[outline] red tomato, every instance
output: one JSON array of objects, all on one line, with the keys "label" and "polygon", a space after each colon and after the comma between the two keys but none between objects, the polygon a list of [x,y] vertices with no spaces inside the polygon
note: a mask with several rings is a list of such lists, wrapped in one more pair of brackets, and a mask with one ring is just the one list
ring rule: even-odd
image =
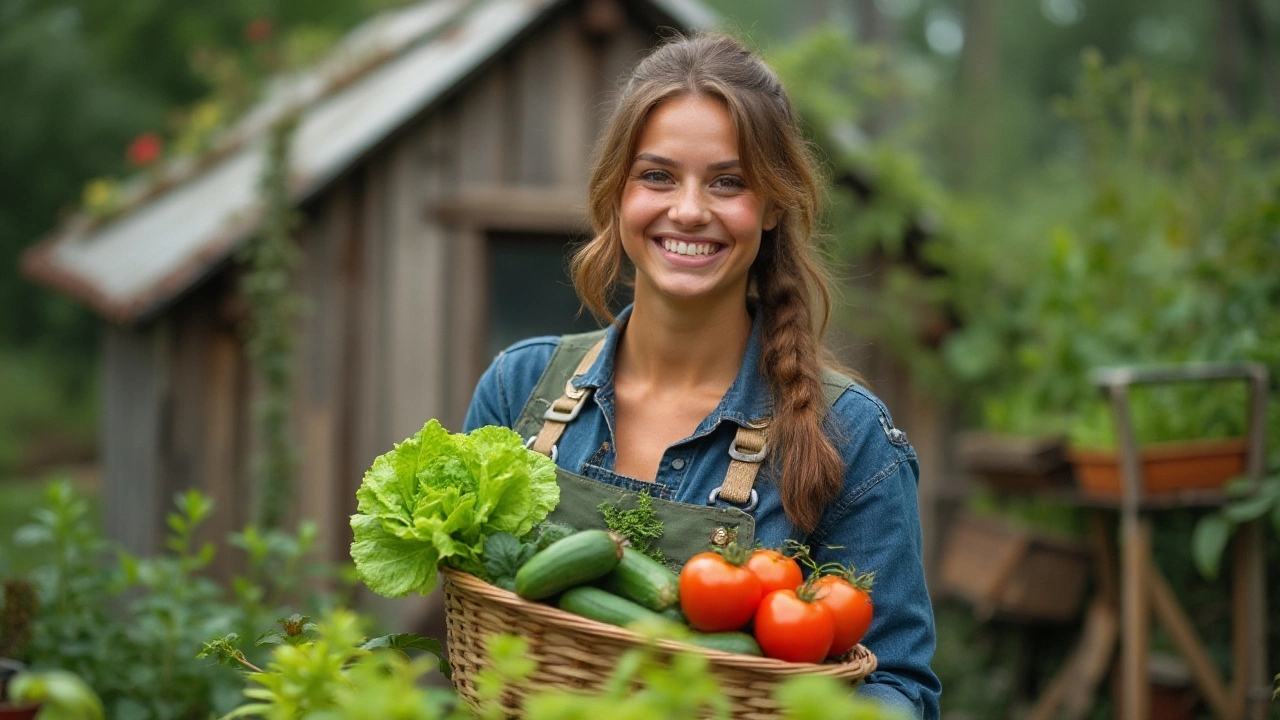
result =
[{"label": "red tomato", "polygon": [[872,621],[873,615],[873,604],[869,593],[862,583],[853,583],[842,577],[834,575],[825,575],[818,580],[818,603],[831,611],[835,624],[835,636],[829,652],[830,656],[840,656],[856,645],[865,635]]},{"label": "red tomato", "polygon": [[717,553],[707,552],[693,556],[683,567],[679,580],[679,592],[682,609],[691,627],[704,632],[715,632],[736,630],[744,626],[751,618],[762,596],[760,580],[744,566],[733,564]]},{"label": "red tomato", "polygon": [[790,558],[775,550],[761,548],[756,550],[747,562],[746,567],[759,577],[763,588],[763,594],[782,589],[794,590],[803,583],[803,576],[799,565],[794,559]]},{"label": "red tomato", "polygon": [[793,590],[777,590],[765,596],[757,610],[754,625],[755,636],[766,656],[792,662],[819,663],[826,657],[831,646],[835,630],[834,620],[829,610],[820,603],[803,599]]}]

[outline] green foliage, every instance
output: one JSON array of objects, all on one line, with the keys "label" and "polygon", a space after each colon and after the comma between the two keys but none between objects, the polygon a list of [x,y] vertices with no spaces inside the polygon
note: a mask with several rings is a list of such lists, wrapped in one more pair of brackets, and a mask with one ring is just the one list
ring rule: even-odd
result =
[{"label": "green foliage", "polygon": [[104,720],[104,710],[102,702],[83,680],[71,673],[59,669],[39,672],[21,672],[11,681],[8,688],[9,699],[19,704],[40,702],[39,720]]},{"label": "green foliage", "polygon": [[254,458],[257,479],[259,524],[269,529],[279,525],[293,497],[293,474],[297,458],[291,426],[293,377],[296,316],[302,304],[291,278],[300,256],[293,234],[298,222],[298,215],[293,207],[289,155],[297,118],[291,114],[272,126],[260,189],[265,216],[259,234],[242,248],[239,259],[249,268],[241,281],[241,291],[250,309],[247,351],[252,364],[262,381],[261,393],[255,400],[255,415],[262,442],[258,456]]},{"label": "green foliage", "polygon": [[364,640],[359,616],[345,609],[334,609],[315,625],[298,615],[277,622],[284,632],[264,632],[258,645],[274,645],[271,662],[265,670],[250,663],[240,650],[238,636],[229,636],[206,643],[199,656],[244,669],[251,684],[243,693],[249,701],[227,714],[224,718],[255,717],[271,720],[292,720],[296,718],[444,718],[443,710],[451,704],[452,694],[444,691],[424,691],[415,687],[418,678],[431,668],[425,657],[411,662],[407,650],[420,650],[438,659],[440,668],[448,674],[439,642],[415,635],[402,634]]},{"label": "green foliage", "polygon": [[[30,575],[40,601],[24,659],[35,670],[62,668],[82,678],[99,694],[111,719],[204,720],[212,712],[229,712],[240,700],[240,682],[235,672],[194,658],[197,651],[209,636],[225,637],[259,625],[262,615],[279,616],[279,608],[267,608],[263,598],[286,596],[272,584],[250,597],[229,598],[223,589],[202,574],[215,555],[214,545],[198,540],[201,525],[213,511],[209,499],[192,490],[175,498],[177,510],[168,515],[167,555],[140,559],[120,550],[113,553],[89,519],[89,504],[66,483],[54,483],[48,487],[46,503],[33,512],[34,521],[15,532],[15,545],[33,551],[43,550],[48,560],[35,566]],[[264,568],[298,567],[294,561],[281,558],[302,545],[279,540],[250,560],[251,571],[263,577]],[[300,566],[291,577],[282,571],[278,578],[283,587],[297,589],[306,573]]]},{"label": "green foliage", "polygon": [[98,402],[97,377],[85,377],[84,357],[49,358],[46,353],[34,350],[17,350],[0,346],[0,396],[5,399],[0,404],[0,477],[10,477],[56,460],[79,460],[91,457],[95,449]]},{"label": "green foliage", "polygon": [[547,457],[525,448],[520,437],[508,428],[491,426],[452,435],[433,419],[421,430],[376,459],[357,490],[358,513],[350,518],[354,536],[351,552],[361,579],[376,593],[396,598],[412,592],[426,593],[435,587],[437,566],[441,562],[481,576],[485,571],[481,554],[487,537],[499,531],[522,537],[543,521],[559,500],[554,464]]},{"label": "green foliage", "polygon": [[606,525],[609,530],[628,539],[632,548],[661,563],[665,562],[665,554],[654,545],[663,533],[663,523],[652,506],[652,499],[647,491],[643,491],[637,496],[635,508],[624,509],[615,504],[603,503],[597,508],[603,513]]},{"label": "green foliage", "polygon": [[1198,571],[1207,579],[1216,579],[1219,572],[1222,557],[1229,541],[1238,526],[1269,516],[1273,530],[1280,537],[1280,472],[1265,477],[1262,482],[1255,484],[1251,478],[1238,478],[1228,483],[1224,490],[1229,499],[1223,507],[1200,518],[1195,527],[1191,540],[1192,556]]},{"label": "green foliage", "polygon": [[[358,624],[346,611],[336,611],[319,622],[315,639],[297,646],[278,646],[267,669],[248,668],[249,687],[244,693],[253,700],[225,718],[254,717],[266,720],[362,720],[366,718],[409,718],[461,720],[499,720],[510,715],[502,703],[512,689],[524,690],[523,716],[533,720],[593,720],[604,717],[626,720],[681,720],[692,717],[729,717],[730,701],[710,672],[706,656],[694,653],[678,654],[665,661],[648,648],[633,649],[620,657],[614,672],[599,693],[528,687],[528,680],[536,669],[527,639],[502,633],[487,638],[488,661],[474,679],[479,708],[466,707],[448,690],[419,688],[414,681],[431,670],[429,657],[412,660],[400,653],[370,652],[373,641],[360,644]],[[786,680],[775,694],[786,720],[889,720],[902,717],[875,704],[854,697],[849,685],[828,677],[799,677]]]}]

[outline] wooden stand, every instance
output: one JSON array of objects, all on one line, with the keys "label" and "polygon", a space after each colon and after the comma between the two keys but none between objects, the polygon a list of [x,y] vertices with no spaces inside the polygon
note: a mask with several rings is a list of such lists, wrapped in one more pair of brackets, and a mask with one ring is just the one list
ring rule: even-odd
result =
[{"label": "wooden stand", "polygon": [[[1267,381],[1265,368],[1256,364],[1213,364],[1142,370],[1124,368],[1100,371],[1096,379],[1114,406],[1123,475],[1123,494],[1116,502],[1089,500],[1081,502],[1090,507],[1090,534],[1098,572],[1098,592],[1089,609],[1077,647],[1030,713],[1030,720],[1083,719],[1119,642],[1121,670],[1120,720],[1149,720],[1148,649],[1152,616],[1161,623],[1188,664],[1197,689],[1217,720],[1264,720],[1272,689],[1267,675],[1265,569],[1263,529],[1259,520],[1240,527],[1234,541],[1232,605],[1233,629],[1233,678],[1230,686],[1223,680],[1167,580],[1151,560],[1151,526],[1161,509],[1221,503],[1221,498],[1203,494],[1144,497],[1139,457],[1129,412],[1128,389],[1132,384],[1203,380],[1247,379],[1251,384],[1251,395],[1248,475],[1260,482],[1264,472],[1265,408]],[[1118,548],[1113,521],[1119,516]]]}]

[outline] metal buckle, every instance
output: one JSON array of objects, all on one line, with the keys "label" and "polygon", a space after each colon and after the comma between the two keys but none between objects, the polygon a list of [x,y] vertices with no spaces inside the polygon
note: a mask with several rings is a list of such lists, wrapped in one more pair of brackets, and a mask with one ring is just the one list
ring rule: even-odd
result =
[{"label": "metal buckle", "polygon": [[583,389],[582,395],[578,398],[576,404],[568,413],[556,411],[553,402],[544,413],[543,419],[564,423],[570,423],[577,418],[590,395],[589,391]]},{"label": "metal buckle", "polygon": [[[748,501],[741,509],[745,512],[749,513],[758,507],[759,500],[757,491],[752,487]],[[713,505],[718,501],[723,485],[712,490],[708,496],[707,505]],[[729,504],[737,505],[729,501],[723,501]]]},{"label": "metal buckle", "polygon": [[[550,456],[549,456],[553,463],[556,463],[558,459],[558,444],[552,446]],[[525,448],[531,450],[533,445],[539,436],[535,434],[536,435],[530,437],[524,444]]]},{"label": "metal buckle", "polygon": [[767,456],[768,450],[768,443],[766,442],[757,453],[749,454],[745,454],[737,449],[736,443],[732,443],[728,453],[732,459],[742,462],[756,463],[760,462]]}]

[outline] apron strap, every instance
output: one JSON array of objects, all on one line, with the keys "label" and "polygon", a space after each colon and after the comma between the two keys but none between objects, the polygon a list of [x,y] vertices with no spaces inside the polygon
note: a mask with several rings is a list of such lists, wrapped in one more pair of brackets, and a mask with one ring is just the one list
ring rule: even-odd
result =
[{"label": "apron strap", "polygon": [[739,426],[729,450],[731,460],[722,485],[711,493],[708,500],[712,504],[718,499],[738,505],[745,505],[748,513],[758,504],[758,495],[753,487],[757,475],[763,461],[768,454],[767,431],[767,418],[759,427],[747,426]]},{"label": "apron strap", "polygon": [[[752,512],[758,506],[758,494],[753,487],[757,474],[768,453],[767,430],[769,421],[767,417],[757,424],[739,427],[729,451],[731,459],[723,484],[711,492],[707,502],[712,505],[719,499],[742,507],[745,512]],[[844,391],[855,384],[853,380],[834,370],[824,369],[822,376],[824,397],[828,408],[834,405]]]},{"label": "apron strap", "polygon": [[590,388],[578,388],[573,385],[572,378],[588,371],[599,355],[606,340],[602,337],[589,348],[566,383],[563,394],[553,402],[543,415],[544,422],[538,434],[531,440],[530,449],[555,459],[555,447],[567,424],[576,418],[592,393]]}]

